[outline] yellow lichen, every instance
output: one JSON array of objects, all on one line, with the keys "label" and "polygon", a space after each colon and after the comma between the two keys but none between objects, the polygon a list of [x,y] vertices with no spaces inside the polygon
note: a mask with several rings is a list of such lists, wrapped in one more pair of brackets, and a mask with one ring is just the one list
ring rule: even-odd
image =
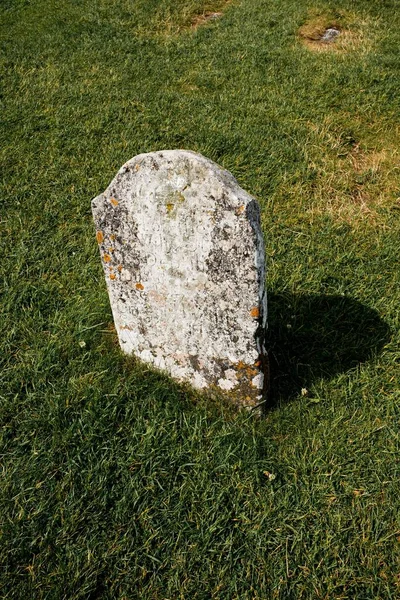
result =
[{"label": "yellow lichen", "polygon": [[185,202],[185,197],[182,191],[174,191],[168,194],[167,203],[165,204],[168,214],[170,214],[174,209],[178,203],[183,204],[181,203]]},{"label": "yellow lichen", "polygon": [[116,279],[116,275],[114,273],[110,273],[109,277],[110,277],[111,280],[115,280]]},{"label": "yellow lichen", "polygon": [[260,317],[259,316],[259,308],[257,307],[253,307],[250,312],[251,317],[256,318]]},{"label": "yellow lichen", "polygon": [[113,197],[110,199],[110,203],[115,207],[118,206],[119,202],[114,198]]},{"label": "yellow lichen", "polygon": [[139,281],[135,286],[137,290],[143,290],[144,288],[144,287]]},{"label": "yellow lichen", "polygon": [[104,238],[104,236],[102,232],[103,231],[97,231],[96,233],[96,237],[97,241],[99,244],[103,242]]},{"label": "yellow lichen", "polygon": [[244,381],[242,380],[248,381],[250,380],[259,373],[259,369],[247,364],[242,361],[240,361],[234,365],[237,375],[238,379]]},{"label": "yellow lichen", "polygon": [[106,262],[110,262],[111,260],[111,258],[109,254],[105,253],[103,256],[104,261]]}]

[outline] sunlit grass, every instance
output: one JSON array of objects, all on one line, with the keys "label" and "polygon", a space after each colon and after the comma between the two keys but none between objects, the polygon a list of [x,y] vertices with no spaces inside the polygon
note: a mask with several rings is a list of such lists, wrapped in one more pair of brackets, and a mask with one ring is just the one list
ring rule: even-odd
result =
[{"label": "sunlit grass", "polygon": [[[399,300],[400,278],[399,251],[399,14],[395,0],[330,2],[253,0],[226,2],[153,0],[144,2],[5,0],[2,7],[1,250],[2,293],[0,394],[2,479],[0,504],[2,561],[2,598],[140,599],[395,599],[399,597]],[[167,148],[186,148],[202,153],[231,171],[242,186],[260,201],[268,259],[269,339],[272,371],[270,409],[263,421],[202,397],[119,353],[90,213],[90,200],[104,189],[122,164],[137,153]],[[304,26],[316,18],[350,33],[321,53],[304,45]],[[222,12],[218,19],[205,19],[212,12]]]}]

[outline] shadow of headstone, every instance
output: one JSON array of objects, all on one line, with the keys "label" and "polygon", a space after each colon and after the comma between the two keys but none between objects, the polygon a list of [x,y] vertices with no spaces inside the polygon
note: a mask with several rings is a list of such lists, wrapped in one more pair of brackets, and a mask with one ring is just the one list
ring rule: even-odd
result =
[{"label": "shadow of headstone", "polygon": [[269,350],[271,371],[269,407],[273,408],[279,401],[286,401],[300,394],[303,388],[308,389],[314,381],[323,378],[329,379],[338,374],[349,370],[364,362],[380,351],[390,336],[390,329],[376,311],[351,298],[338,295],[278,294],[270,293],[268,300],[269,312],[268,319],[267,346]]}]

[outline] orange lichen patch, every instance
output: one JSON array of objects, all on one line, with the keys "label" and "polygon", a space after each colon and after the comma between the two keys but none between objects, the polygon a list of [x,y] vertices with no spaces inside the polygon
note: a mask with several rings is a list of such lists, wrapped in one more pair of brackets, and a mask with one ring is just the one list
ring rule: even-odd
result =
[{"label": "orange lichen patch", "polygon": [[122,265],[118,265],[117,269],[120,273],[121,272],[123,268]]},{"label": "orange lichen patch", "polygon": [[243,213],[245,209],[245,205],[242,205],[236,209],[236,214],[239,215]]},{"label": "orange lichen patch", "polygon": [[110,277],[111,280],[115,280],[116,279],[116,275],[114,273],[110,273],[109,277]]},{"label": "orange lichen patch", "polygon": [[250,312],[251,317],[255,318],[259,318],[259,308],[257,307],[253,307]]},{"label": "orange lichen patch", "polygon": [[234,365],[237,375],[237,376],[239,380],[243,380],[244,379],[248,381],[250,380],[259,373],[259,369],[247,364],[242,361],[240,361],[235,365]]},{"label": "orange lichen patch", "polygon": [[109,254],[105,253],[103,256],[104,261],[108,263],[109,262],[111,261],[111,258]]},{"label": "orange lichen patch", "polygon": [[119,202],[114,198],[113,197],[110,199],[110,203],[115,207],[118,206]]},{"label": "orange lichen patch", "polygon": [[173,209],[174,207],[174,204],[172,203],[167,203],[166,206],[166,208],[169,214]]},{"label": "orange lichen patch", "polygon": [[103,231],[97,231],[96,233],[96,237],[97,241],[99,244],[103,242],[104,238],[104,236],[102,232]]},{"label": "orange lichen patch", "polygon": [[139,282],[138,284],[137,282],[135,286],[137,290],[143,290],[144,288],[144,286]]},{"label": "orange lichen patch", "polygon": [[140,164],[136,164],[135,167],[135,171],[138,171],[140,168]]},{"label": "orange lichen patch", "polygon": [[110,240],[113,241],[115,241],[116,237],[114,234],[111,234],[110,236]]},{"label": "orange lichen patch", "polygon": [[261,365],[261,361],[259,360],[257,360],[254,365],[256,367],[260,367]]}]

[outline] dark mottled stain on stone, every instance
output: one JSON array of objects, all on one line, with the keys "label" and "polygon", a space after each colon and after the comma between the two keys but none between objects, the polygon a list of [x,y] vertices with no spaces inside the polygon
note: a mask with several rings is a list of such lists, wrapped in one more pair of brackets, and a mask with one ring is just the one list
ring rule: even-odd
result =
[{"label": "dark mottled stain on stone", "polygon": [[234,251],[227,253],[222,249],[214,246],[214,249],[210,253],[206,261],[208,269],[208,277],[217,284],[221,279],[221,272],[225,273],[227,278],[237,279],[237,271],[230,255],[231,254],[235,257]]},{"label": "dark mottled stain on stone", "polygon": [[[258,203],[254,200],[252,200],[247,204],[246,209],[246,214],[249,221],[257,226],[260,227],[260,211]],[[253,228],[254,230],[254,225]]]},{"label": "dark mottled stain on stone", "polygon": [[201,370],[201,369],[198,357],[197,355],[189,355],[189,361],[193,368],[196,372],[200,372]]}]

